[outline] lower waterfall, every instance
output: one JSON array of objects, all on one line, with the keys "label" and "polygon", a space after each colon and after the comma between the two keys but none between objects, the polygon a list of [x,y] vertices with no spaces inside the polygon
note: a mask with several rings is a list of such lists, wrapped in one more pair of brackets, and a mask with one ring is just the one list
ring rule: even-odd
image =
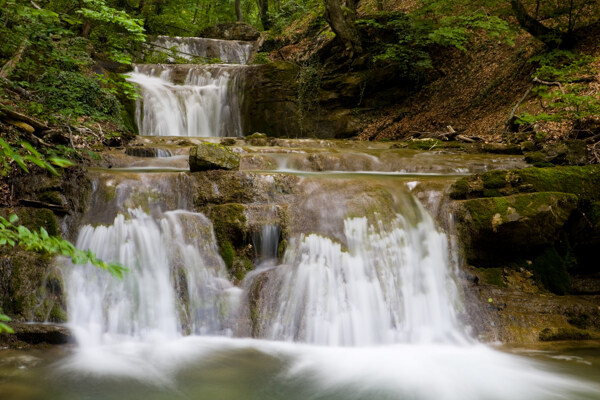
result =
[{"label": "lower waterfall", "polygon": [[[456,267],[447,237],[417,201],[415,209],[397,209],[395,215],[384,217],[376,212],[342,219],[343,232],[336,240],[310,231],[291,237],[280,263],[275,262],[281,228],[272,222],[260,228],[255,239],[258,266],[237,288],[229,279],[225,264],[219,255],[212,224],[203,214],[184,210],[162,210],[157,202],[150,212],[139,208],[120,211],[110,223],[82,226],[77,246],[94,251],[100,258],[123,263],[131,269],[121,281],[89,266],[64,265],[70,322],[79,345],[72,355],[59,362],[56,372],[61,378],[54,397],[69,399],[86,398],[97,400],[133,398],[156,399],[224,398],[229,399],[386,399],[460,400],[467,399],[590,399],[600,392],[599,385],[547,371],[536,362],[498,351],[470,339],[457,315],[462,311],[460,291],[455,280]],[[140,197],[140,191],[130,190],[131,180],[123,179],[118,183],[108,180],[118,193]],[[81,393],[81,375],[96,391]],[[98,190],[97,206],[107,194]],[[116,196],[122,204],[128,204],[124,196]],[[257,338],[248,338],[251,331]]]}]

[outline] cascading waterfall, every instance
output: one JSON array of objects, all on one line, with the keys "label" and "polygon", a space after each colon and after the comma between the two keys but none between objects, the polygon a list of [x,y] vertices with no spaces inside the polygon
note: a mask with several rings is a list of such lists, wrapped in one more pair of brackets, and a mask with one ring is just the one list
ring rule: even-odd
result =
[{"label": "cascading waterfall", "polygon": [[201,214],[184,211],[169,211],[156,219],[140,209],[132,209],[125,215],[120,213],[110,226],[82,226],[76,246],[94,251],[101,258],[121,263],[130,269],[122,282],[104,272],[89,268],[71,267],[67,277],[69,299],[70,321],[76,329],[77,339],[83,347],[118,341],[118,337],[139,341],[176,339],[186,332],[197,334],[228,334],[227,317],[236,307],[241,291],[231,285],[226,276],[225,267],[217,252],[211,223]]},{"label": "cascading waterfall", "polygon": [[184,84],[175,84],[174,75],[181,66],[173,67],[158,65],[138,65],[129,76],[129,81],[138,85],[140,94],[136,104],[136,118],[140,134],[148,136],[184,136],[203,137],[238,136],[242,135],[241,104],[241,87],[243,80],[243,66],[214,65],[210,66],[188,66]]},{"label": "cascading waterfall", "polygon": [[346,219],[343,225],[348,248],[343,249],[341,244],[319,235],[311,234],[298,239],[286,253],[284,264],[275,270],[274,285],[280,288],[279,295],[265,302],[261,315],[275,315],[274,320],[262,322],[268,338],[333,346],[359,346],[398,343],[433,342],[449,342],[464,343],[467,339],[458,327],[455,310],[459,303],[448,256],[447,239],[443,233],[438,232],[432,219],[421,209],[421,220],[414,225],[400,214],[388,226],[379,220],[375,225],[369,224],[366,217]]},{"label": "cascading waterfall", "polygon": [[250,42],[214,39],[195,37],[180,37],[158,36],[153,42],[154,45],[164,50],[176,49],[177,56],[185,58],[190,60],[194,57],[199,57],[211,59],[218,58],[221,62],[225,63],[246,64],[254,47],[254,43]]}]

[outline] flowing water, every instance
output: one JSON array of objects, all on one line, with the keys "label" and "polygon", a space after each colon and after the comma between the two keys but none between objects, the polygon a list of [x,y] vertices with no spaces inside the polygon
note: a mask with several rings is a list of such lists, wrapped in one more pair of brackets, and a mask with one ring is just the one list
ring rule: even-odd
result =
[{"label": "flowing water", "polygon": [[[535,358],[539,353],[516,356],[477,343],[469,334],[461,291],[457,281],[458,265],[451,241],[426,210],[439,207],[440,192],[458,175],[503,165],[498,157],[459,171],[443,153],[434,154],[428,165],[436,170],[413,175],[378,173],[398,153],[348,152],[339,156],[274,156],[275,169],[311,170],[282,187],[281,171],[248,172],[244,179],[261,187],[260,200],[248,206],[246,215],[254,225],[252,238],[257,269],[234,285],[218,252],[211,219],[195,210],[194,175],[179,171],[179,151],[171,148],[173,156],[149,161],[125,158],[121,169],[91,170],[95,183],[91,204],[78,235],[77,246],[94,251],[101,258],[126,264],[130,270],[122,281],[89,266],[63,265],[68,301],[69,325],[77,338],[77,346],[42,352],[0,354],[0,397],[8,399],[232,399],[598,399],[600,392],[597,378],[599,355],[561,359],[565,362],[581,360],[591,364],[576,377],[552,363]],[[130,79],[139,85],[143,97],[138,107],[140,131],[147,135],[209,136],[240,135],[242,131],[231,90],[237,67],[187,67],[183,81],[180,69],[158,66],[138,66]],[[368,177],[347,166],[347,160],[359,160],[370,168]],[[156,172],[156,162],[177,167]],[[278,214],[284,208],[288,213],[284,222]],[[227,188],[203,187],[216,193]],[[340,174],[343,167],[355,174]],[[251,219],[253,211],[262,217]]]},{"label": "flowing water", "polygon": [[[140,96],[136,103],[136,117],[140,134],[151,136],[185,136],[189,137],[240,136],[242,132],[240,87],[243,81],[244,66],[226,65],[190,66],[136,65],[134,72],[129,74],[129,81],[138,85]],[[177,75],[183,73],[184,77],[182,82],[176,82]]]}]

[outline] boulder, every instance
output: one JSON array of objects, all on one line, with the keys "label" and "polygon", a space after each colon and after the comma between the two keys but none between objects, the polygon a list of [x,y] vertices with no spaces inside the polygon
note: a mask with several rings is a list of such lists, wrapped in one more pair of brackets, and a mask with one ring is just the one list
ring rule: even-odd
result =
[{"label": "boulder", "polygon": [[544,146],[542,150],[546,161],[556,165],[586,165],[588,162],[588,156],[587,145],[584,140],[566,140],[561,142],[549,143]]},{"label": "boulder", "polygon": [[241,22],[232,22],[230,23],[224,23],[205,28],[200,33],[201,37],[216,39],[228,40],[251,41],[257,40],[260,36],[260,32],[251,25]]},{"label": "boulder", "polygon": [[457,202],[456,216],[458,230],[465,247],[465,254],[468,262],[481,266],[491,266],[498,265],[521,256],[525,257],[534,255],[546,246],[552,246],[557,240],[560,233],[573,211],[577,208],[578,198],[573,194],[550,192],[511,195],[513,196],[474,199]]},{"label": "boulder", "polygon": [[240,157],[230,149],[227,147],[219,144],[209,143],[202,143],[201,145],[191,148],[189,158],[190,171],[192,172],[221,169],[222,170],[235,170],[239,169]]}]

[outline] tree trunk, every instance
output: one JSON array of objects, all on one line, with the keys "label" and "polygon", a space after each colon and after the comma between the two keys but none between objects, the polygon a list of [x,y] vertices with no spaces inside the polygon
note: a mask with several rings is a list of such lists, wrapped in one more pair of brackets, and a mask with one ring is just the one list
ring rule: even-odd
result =
[{"label": "tree trunk", "polygon": [[560,44],[561,36],[560,32],[545,26],[527,12],[527,11],[521,0],[511,0],[510,3],[514,14],[522,28],[536,38],[548,46],[555,47]]},{"label": "tree trunk", "polygon": [[237,20],[239,22],[243,22],[243,17],[241,7],[241,0],[235,0],[235,8]]},{"label": "tree trunk", "polygon": [[269,15],[269,7],[268,0],[258,0],[258,2],[260,17],[263,26],[263,30],[269,30],[271,26],[271,23]]},{"label": "tree trunk", "polygon": [[344,55],[351,58],[362,52],[361,42],[355,25],[356,11],[356,2],[353,0],[325,0],[325,18],[328,23],[336,35],[337,39],[343,43],[346,49]]}]

